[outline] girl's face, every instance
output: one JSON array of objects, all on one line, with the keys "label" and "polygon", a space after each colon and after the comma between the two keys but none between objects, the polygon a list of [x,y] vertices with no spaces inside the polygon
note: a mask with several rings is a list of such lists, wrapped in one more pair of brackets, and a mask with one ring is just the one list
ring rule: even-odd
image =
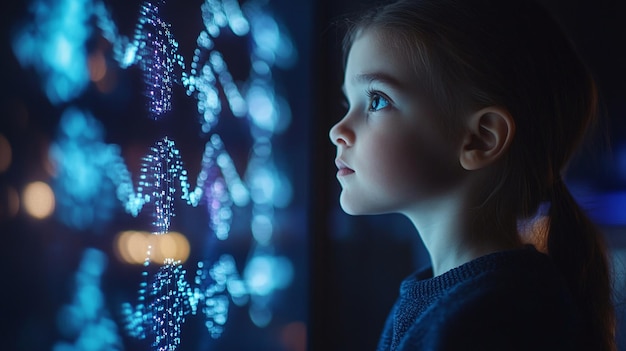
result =
[{"label": "girl's face", "polygon": [[330,131],[330,138],[337,148],[337,177],[342,187],[340,202],[344,211],[350,214],[405,213],[428,205],[430,201],[449,191],[462,172],[458,157],[459,143],[448,138],[431,102],[424,98],[416,81],[416,76],[409,62],[385,37],[374,30],[366,30],[359,35],[352,45],[348,56],[343,89],[349,105],[347,113]]}]

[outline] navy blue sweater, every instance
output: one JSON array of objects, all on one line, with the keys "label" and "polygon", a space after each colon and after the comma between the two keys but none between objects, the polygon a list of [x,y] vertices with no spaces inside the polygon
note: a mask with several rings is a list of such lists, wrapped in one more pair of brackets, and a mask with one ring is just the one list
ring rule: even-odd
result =
[{"label": "navy blue sweater", "polygon": [[377,350],[582,350],[585,336],[580,323],[576,309],[561,277],[549,257],[537,251],[530,245],[522,249],[499,252],[483,256],[436,277],[432,277],[432,269],[427,269],[408,277],[401,285],[400,294],[388,317]]}]

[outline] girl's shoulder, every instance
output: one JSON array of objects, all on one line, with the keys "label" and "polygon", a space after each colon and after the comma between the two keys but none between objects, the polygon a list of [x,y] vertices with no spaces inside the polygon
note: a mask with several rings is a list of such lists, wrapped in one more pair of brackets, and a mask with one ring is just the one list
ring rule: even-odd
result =
[{"label": "girl's shoulder", "polygon": [[548,350],[561,349],[576,350],[581,344],[578,339],[583,333],[576,308],[560,274],[547,256],[531,248],[526,248],[521,250],[498,253],[478,259],[467,268],[479,273],[468,276],[446,292],[422,317],[410,333],[418,336],[428,349],[446,350],[467,349],[496,350]]}]

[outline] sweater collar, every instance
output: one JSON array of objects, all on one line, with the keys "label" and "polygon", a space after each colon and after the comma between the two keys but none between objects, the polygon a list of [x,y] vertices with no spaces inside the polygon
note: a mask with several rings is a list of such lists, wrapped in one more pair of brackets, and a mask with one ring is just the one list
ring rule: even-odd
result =
[{"label": "sweater collar", "polygon": [[432,267],[428,267],[413,274],[403,281],[400,287],[400,295],[412,298],[422,298],[437,295],[464,281],[477,277],[478,275],[508,267],[522,264],[531,257],[544,254],[539,253],[532,245],[526,245],[522,248],[496,252],[477,258],[458,267],[452,269],[438,276],[433,277]]}]

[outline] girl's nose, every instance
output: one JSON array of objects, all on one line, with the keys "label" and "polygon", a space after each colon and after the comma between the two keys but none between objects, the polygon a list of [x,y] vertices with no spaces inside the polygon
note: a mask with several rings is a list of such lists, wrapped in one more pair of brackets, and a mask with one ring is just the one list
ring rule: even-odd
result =
[{"label": "girl's nose", "polygon": [[346,146],[350,146],[354,139],[354,134],[348,127],[346,121],[345,117],[337,123],[330,129],[329,136],[331,142],[337,146],[341,145]]}]

